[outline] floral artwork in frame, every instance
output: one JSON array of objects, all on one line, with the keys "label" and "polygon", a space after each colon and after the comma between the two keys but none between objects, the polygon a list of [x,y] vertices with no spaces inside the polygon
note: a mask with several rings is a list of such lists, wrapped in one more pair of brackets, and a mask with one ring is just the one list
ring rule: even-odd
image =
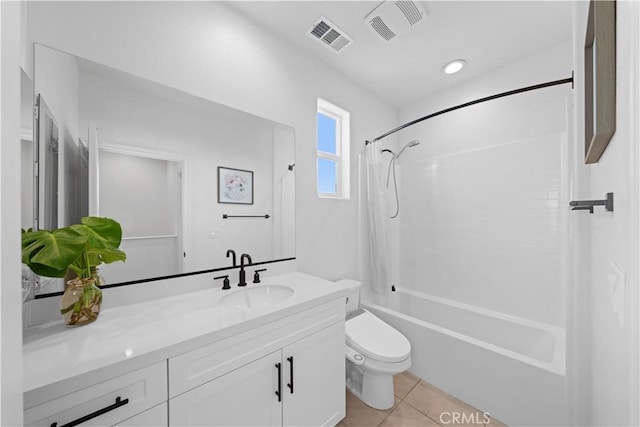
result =
[{"label": "floral artwork in frame", "polygon": [[243,170],[218,166],[218,203],[237,204],[253,204],[253,171]]}]

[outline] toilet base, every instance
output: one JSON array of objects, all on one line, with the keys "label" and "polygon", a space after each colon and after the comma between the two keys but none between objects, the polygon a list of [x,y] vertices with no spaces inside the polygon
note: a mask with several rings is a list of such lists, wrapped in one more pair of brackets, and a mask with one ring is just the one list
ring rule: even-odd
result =
[{"label": "toilet base", "polygon": [[392,408],[395,401],[393,383],[393,375],[389,373],[382,373],[372,372],[354,364],[347,359],[347,379],[346,383],[347,387],[353,394],[370,407],[381,410],[386,410]]},{"label": "toilet base", "polygon": [[368,405],[376,409],[383,410],[389,409],[393,406],[395,401],[393,383],[393,375],[386,373],[378,374],[364,371],[362,392],[361,400]]}]

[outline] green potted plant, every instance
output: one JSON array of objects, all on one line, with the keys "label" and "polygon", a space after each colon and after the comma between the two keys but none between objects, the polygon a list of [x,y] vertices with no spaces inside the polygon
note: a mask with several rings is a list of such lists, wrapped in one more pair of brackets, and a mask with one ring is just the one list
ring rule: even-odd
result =
[{"label": "green potted plant", "polygon": [[97,319],[102,301],[102,293],[99,287],[100,281],[97,268],[99,265],[126,260],[126,254],[118,248],[121,242],[122,232],[120,224],[114,219],[94,217],[83,217],[81,223],[53,230],[22,230],[22,260],[36,275],[59,278],[67,277],[69,269],[76,277],[68,280],[61,301],[61,313],[67,325],[78,326],[90,323]]}]

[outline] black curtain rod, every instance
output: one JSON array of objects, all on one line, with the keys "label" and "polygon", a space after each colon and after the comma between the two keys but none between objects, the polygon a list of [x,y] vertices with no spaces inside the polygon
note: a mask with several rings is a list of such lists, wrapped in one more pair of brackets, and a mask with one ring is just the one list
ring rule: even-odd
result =
[{"label": "black curtain rod", "polygon": [[408,127],[428,119],[453,111],[480,103],[496,99],[521,93],[553,86],[571,83],[573,89],[573,72],[570,78],[553,81],[526,87],[505,92],[482,98],[462,104],[439,111],[409,122],[387,132],[383,134],[371,141],[366,141],[365,145],[378,141],[390,135]]}]

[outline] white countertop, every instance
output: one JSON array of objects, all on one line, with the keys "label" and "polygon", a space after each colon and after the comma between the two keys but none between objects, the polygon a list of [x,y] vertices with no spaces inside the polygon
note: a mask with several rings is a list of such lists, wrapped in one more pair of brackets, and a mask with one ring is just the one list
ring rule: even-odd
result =
[{"label": "white countertop", "polygon": [[292,287],[295,291],[290,298],[266,308],[242,309],[218,304],[221,298],[240,289],[234,286],[229,290],[221,290],[219,286],[215,288],[104,310],[95,323],[75,328],[66,327],[62,320],[26,329],[24,333],[23,360],[24,393],[91,371],[144,356],[149,363],[163,360],[205,344],[198,338],[205,338],[211,342],[293,314],[346,295],[348,291],[343,287],[322,279],[302,273],[290,273],[265,279],[259,284],[248,283],[248,288],[278,284]]}]

